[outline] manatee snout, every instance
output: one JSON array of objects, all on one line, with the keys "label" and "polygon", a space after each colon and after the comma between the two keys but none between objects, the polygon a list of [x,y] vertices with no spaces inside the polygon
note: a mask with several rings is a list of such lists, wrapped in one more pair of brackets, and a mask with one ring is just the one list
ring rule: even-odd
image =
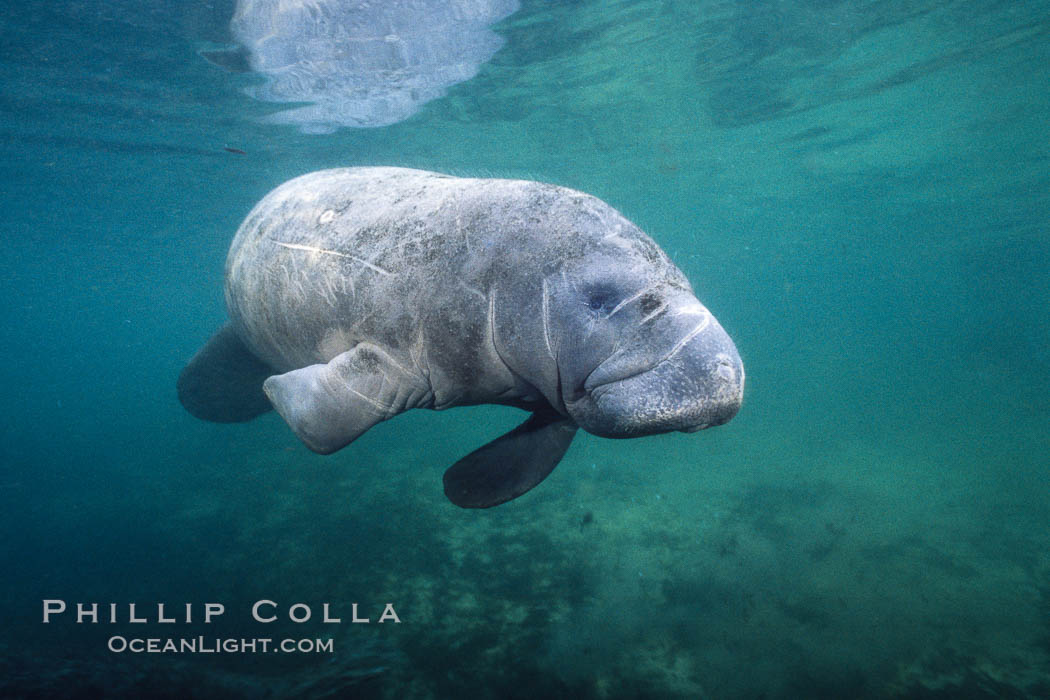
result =
[{"label": "manatee snout", "polygon": [[735,349],[730,343],[730,352],[721,352],[701,371],[701,375],[706,377],[704,388],[707,398],[689,411],[683,412],[682,417],[688,424],[676,430],[689,433],[726,423],[736,415],[742,404],[744,373],[742,363]]},{"label": "manatee snout", "polygon": [[[586,382],[586,393],[570,407],[578,423],[587,431],[604,437],[627,438],[674,431],[693,432],[726,423],[739,411],[743,397],[744,369],[738,351],[728,335],[714,317],[704,309],[701,313],[681,314],[653,332],[646,340],[646,351],[640,351],[641,338],[634,338],[593,372]],[[662,342],[656,342],[652,335],[659,335]]]}]

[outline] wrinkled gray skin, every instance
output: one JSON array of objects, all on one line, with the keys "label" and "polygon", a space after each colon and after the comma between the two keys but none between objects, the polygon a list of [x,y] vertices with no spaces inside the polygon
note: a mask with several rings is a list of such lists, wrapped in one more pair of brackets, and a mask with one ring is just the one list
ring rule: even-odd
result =
[{"label": "wrinkled gray skin", "polygon": [[[246,218],[232,243],[226,269],[227,343],[242,343],[259,364],[266,396],[309,448],[326,454],[342,448],[374,424],[412,408],[434,408],[489,403],[517,406],[535,414],[526,424],[461,461],[446,474],[446,494],[466,507],[486,507],[515,497],[545,478],[567,448],[577,426],[599,436],[625,438],[677,430],[689,432],[727,422],[741,406],[744,371],[733,342],[694,295],[688,281],[649,237],[604,202],[575,190],[529,181],[460,178],[401,168],[345,168],[312,173],[285,183],[265,197]],[[180,378],[180,395],[192,413],[214,420],[242,420],[195,410],[192,383],[195,359]],[[457,487],[456,478],[474,480]]]}]

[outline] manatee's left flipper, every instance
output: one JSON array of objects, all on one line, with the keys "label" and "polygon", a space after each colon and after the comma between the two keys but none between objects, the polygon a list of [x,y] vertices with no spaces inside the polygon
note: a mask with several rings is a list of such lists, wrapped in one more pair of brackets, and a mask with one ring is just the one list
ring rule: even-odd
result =
[{"label": "manatee's left flipper", "polygon": [[577,430],[577,425],[571,420],[551,411],[533,414],[528,420],[510,432],[487,444],[458,461],[445,472],[443,479],[446,496],[455,504],[464,508],[488,508],[511,500],[523,494],[537,485],[550,474],[566,452]]},{"label": "manatee's left flipper", "polygon": [[262,391],[263,381],[275,371],[251,352],[233,326],[228,323],[212,336],[203,348],[196,353],[180,374],[177,381],[178,398],[190,413],[200,419],[217,422],[241,422],[250,420],[271,410],[272,406]]},{"label": "manatee's left flipper", "polygon": [[250,54],[248,50],[240,46],[216,50],[208,50],[199,52],[201,56],[213,64],[231,72],[238,73],[243,73],[251,71],[250,60]]},{"label": "manatee's left flipper", "polygon": [[262,387],[275,408],[297,435],[312,451],[328,455],[344,447],[377,423],[419,405],[430,396],[429,386],[423,378],[403,366],[381,348],[368,343],[362,343],[334,358],[326,364],[317,364],[267,378]]}]

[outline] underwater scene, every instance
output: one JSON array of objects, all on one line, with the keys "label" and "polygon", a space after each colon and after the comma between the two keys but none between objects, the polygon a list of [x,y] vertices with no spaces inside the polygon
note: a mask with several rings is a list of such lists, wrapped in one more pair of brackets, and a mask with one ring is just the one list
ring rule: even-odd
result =
[{"label": "underwater scene", "polygon": [[[0,698],[590,698],[1050,698],[1050,2],[1029,0],[30,0],[5,3],[0,18],[0,293],[3,303],[0,415]],[[293,178],[329,168],[356,168],[331,178],[266,195]],[[226,257],[243,221],[239,242],[257,234],[259,248]],[[323,308],[357,309],[338,323]],[[321,239],[332,226],[355,239]]]}]

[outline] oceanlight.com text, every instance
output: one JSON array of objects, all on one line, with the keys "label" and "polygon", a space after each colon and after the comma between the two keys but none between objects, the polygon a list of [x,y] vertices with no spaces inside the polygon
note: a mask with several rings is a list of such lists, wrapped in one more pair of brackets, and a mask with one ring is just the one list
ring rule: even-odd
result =
[{"label": "oceanlight.com text", "polygon": [[225,653],[229,654],[246,653],[334,653],[334,639],[285,639],[277,641],[271,638],[219,638],[202,636],[183,638],[128,638],[118,635],[108,638],[107,647],[113,653],[195,653],[200,654]]}]

